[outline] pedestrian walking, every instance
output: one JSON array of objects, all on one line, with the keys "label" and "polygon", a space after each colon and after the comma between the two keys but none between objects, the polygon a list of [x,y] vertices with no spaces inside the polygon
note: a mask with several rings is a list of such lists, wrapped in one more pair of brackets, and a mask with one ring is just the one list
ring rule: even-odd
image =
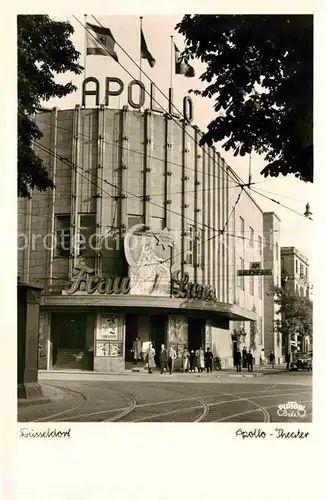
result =
[{"label": "pedestrian walking", "polygon": [[151,374],[153,369],[156,365],[155,364],[155,358],[156,352],[152,345],[152,343],[150,342],[146,357],[148,365],[148,373]]},{"label": "pedestrian walking", "polygon": [[174,348],[172,346],[169,348],[168,355],[168,364],[169,372],[171,375],[174,370],[174,364],[177,357],[177,354]]},{"label": "pedestrian walking", "polygon": [[133,356],[133,363],[136,365],[141,358],[142,354],[142,343],[138,336],[136,336],[135,340],[134,340],[132,348]]},{"label": "pedestrian walking", "polygon": [[247,349],[244,347],[243,346],[242,353],[242,365],[245,370],[247,366]]},{"label": "pedestrian walking", "polygon": [[165,374],[167,372],[168,358],[168,352],[164,344],[161,345],[160,360],[161,374]]},{"label": "pedestrian walking", "polygon": [[195,352],[196,351],[192,350],[190,352],[190,370],[193,374],[195,372],[196,364],[196,359]]},{"label": "pedestrian walking", "polygon": [[249,351],[247,354],[247,363],[248,371],[251,372],[253,371],[253,356],[250,350]]},{"label": "pedestrian walking", "polygon": [[274,369],[275,365],[275,356],[273,352],[271,352],[269,358],[271,365],[272,369]]},{"label": "pedestrian walking", "polygon": [[210,348],[211,347],[208,347],[206,352],[204,355],[205,361],[205,365],[207,372],[207,373],[212,372],[213,354]]},{"label": "pedestrian walking", "polygon": [[238,347],[235,354],[235,358],[234,361],[237,371],[237,372],[241,372],[242,356],[241,352],[240,351]]},{"label": "pedestrian walking", "polygon": [[189,370],[189,360],[190,354],[187,348],[188,347],[184,347],[182,358],[182,366],[184,373],[188,372]]},{"label": "pedestrian walking", "polygon": [[202,373],[205,367],[205,365],[204,354],[205,354],[203,349],[201,345],[200,347],[196,352],[196,364],[198,372]]},{"label": "pedestrian walking", "polygon": [[289,352],[286,356],[286,369],[288,370],[290,365],[291,357]]}]

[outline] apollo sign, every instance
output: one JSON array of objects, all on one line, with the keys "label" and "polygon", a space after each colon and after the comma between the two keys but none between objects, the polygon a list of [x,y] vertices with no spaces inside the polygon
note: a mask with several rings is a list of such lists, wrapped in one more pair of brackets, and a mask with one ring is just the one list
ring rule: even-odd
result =
[{"label": "apollo sign", "polygon": [[[132,80],[127,87],[127,103],[134,109],[140,109],[144,106],[147,92],[150,97],[149,106],[150,110],[159,113],[164,113],[165,111],[158,103],[156,95],[156,88],[155,84],[151,82],[149,92],[147,91],[143,82],[139,80]],[[104,87],[104,100],[105,106],[110,106],[110,97],[117,97],[124,93],[125,84],[121,79],[114,77],[106,77]],[[89,77],[83,80],[82,89],[82,106],[85,107],[87,95],[95,98],[95,105],[99,107],[100,101],[100,83],[98,79],[94,77]],[[193,101],[190,96],[185,96],[183,99],[182,113],[185,120],[190,123],[193,121],[194,113]],[[174,118],[181,118],[173,103],[173,89],[169,87],[168,98],[168,108],[167,112]]]}]

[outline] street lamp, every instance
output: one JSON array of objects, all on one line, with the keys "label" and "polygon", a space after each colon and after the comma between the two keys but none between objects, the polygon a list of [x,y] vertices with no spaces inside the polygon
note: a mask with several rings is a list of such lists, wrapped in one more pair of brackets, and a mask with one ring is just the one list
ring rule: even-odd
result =
[{"label": "street lamp", "polygon": [[312,216],[312,212],[311,212],[309,203],[306,204],[306,209],[304,213],[304,216],[309,218],[310,217]]}]

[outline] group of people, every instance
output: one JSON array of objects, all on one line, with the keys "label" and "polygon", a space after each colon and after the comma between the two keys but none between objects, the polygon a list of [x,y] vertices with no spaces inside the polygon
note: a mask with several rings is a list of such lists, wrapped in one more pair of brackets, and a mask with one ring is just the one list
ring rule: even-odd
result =
[{"label": "group of people", "polygon": [[207,373],[212,372],[213,358],[213,354],[210,348],[211,347],[207,347],[207,351],[205,352],[201,345],[198,350],[193,350],[193,349],[189,351],[187,347],[184,347],[183,354],[182,353],[183,362],[182,369],[184,373],[190,372],[191,373],[198,372],[202,373],[206,369]]},{"label": "group of people", "polygon": [[[234,364],[236,367],[237,372],[240,372],[242,368],[244,369],[248,369],[251,373],[253,370],[254,359],[251,350],[247,351],[246,347],[243,347],[242,352],[237,347],[234,358]],[[269,356],[269,361],[273,369],[275,366],[275,356],[272,351]],[[261,367],[268,363],[263,352],[260,357],[260,365]]]},{"label": "group of people", "polygon": [[236,367],[237,372],[240,372],[242,368],[247,369],[252,372],[253,370],[253,356],[251,350],[247,351],[248,350],[244,347],[243,346],[242,353],[239,348],[237,348],[234,357],[234,364]]},{"label": "group of people", "polygon": [[[203,372],[206,368],[207,372],[212,372],[213,358],[213,354],[209,346],[206,353],[201,345],[197,350],[190,350],[185,346],[182,353],[182,358],[180,367],[182,372],[186,373]],[[142,352],[142,343],[137,336],[132,347],[134,365],[138,363],[138,362],[143,360],[146,364],[148,369],[148,373],[152,373],[154,368],[156,367],[156,352],[151,341],[145,353]],[[177,353],[173,346],[170,346],[167,350],[166,345],[162,344],[158,359],[160,366],[161,373],[164,374],[169,372],[171,374],[174,370],[177,358]]]}]

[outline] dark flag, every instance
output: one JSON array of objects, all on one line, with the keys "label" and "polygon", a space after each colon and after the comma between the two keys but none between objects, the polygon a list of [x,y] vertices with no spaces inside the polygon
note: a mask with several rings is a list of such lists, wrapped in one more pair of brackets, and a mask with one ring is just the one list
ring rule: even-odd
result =
[{"label": "dark flag", "polygon": [[175,74],[179,74],[183,75],[187,77],[194,77],[195,75],[195,71],[193,67],[187,63],[181,60],[180,57],[181,53],[175,43],[174,42],[175,62]]},{"label": "dark flag", "polygon": [[118,62],[119,62],[118,57],[115,51],[115,40],[109,28],[98,26],[88,23],[86,23],[87,31],[88,29],[91,33],[87,32],[87,55],[99,55],[110,56]]},{"label": "dark flag", "polygon": [[142,28],[141,30],[141,58],[147,60],[151,68],[153,68],[154,67],[156,62],[154,58],[147,48],[147,45],[144,36]]}]

